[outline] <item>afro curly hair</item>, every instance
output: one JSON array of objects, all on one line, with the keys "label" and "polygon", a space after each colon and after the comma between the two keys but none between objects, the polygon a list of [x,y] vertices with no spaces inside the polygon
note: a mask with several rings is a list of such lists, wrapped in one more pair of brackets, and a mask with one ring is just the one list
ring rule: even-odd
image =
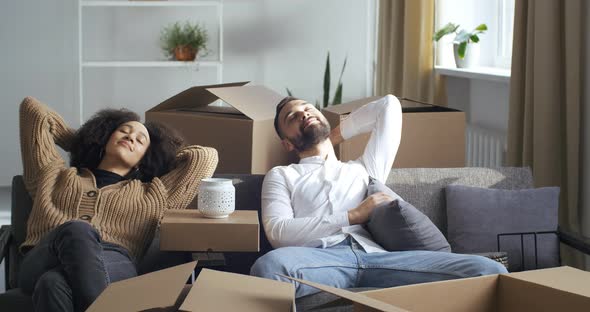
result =
[{"label": "afro curly hair", "polygon": [[[140,122],[140,116],[133,112],[125,109],[104,109],[95,114],[76,131],[70,150],[70,165],[79,169],[84,168],[92,170],[97,168],[101,162],[105,147],[112,134],[122,124],[132,121]],[[138,170],[130,172],[126,178],[131,179],[139,179],[144,182],[150,182],[155,177],[159,177],[171,171],[175,166],[176,154],[183,145],[183,139],[177,132],[161,124],[151,122],[145,124],[150,137],[150,144],[138,166]]]}]

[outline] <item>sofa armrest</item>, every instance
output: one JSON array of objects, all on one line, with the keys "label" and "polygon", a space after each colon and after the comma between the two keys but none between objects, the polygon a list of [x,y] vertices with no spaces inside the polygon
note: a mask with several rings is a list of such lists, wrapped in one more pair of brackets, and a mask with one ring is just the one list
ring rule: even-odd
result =
[{"label": "sofa armrest", "polygon": [[560,242],[565,244],[587,255],[590,255],[590,239],[584,237],[578,234],[568,231],[564,230],[560,228],[557,233],[559,238]]},{"label": "sofa armrest", "polygon": [[10,243],[12,239],[11,225],[4,225],[0,227],[0,262],[6,258],[8,253]]},{"label": "sofa armrest", "polygon": [[5,273],[4,271],[6,289],[9,289],[9,256],[8,254],[10,249],[10,245],[13,238],[12,233],[12,229],[10,225],[4,225],[0,227],[0,262],[4,261]]},{"label": "sofa armrest", "polygon": [[507,269],[509,269],[508,262],[508,253],[506,252],[488,252],[484,253],[469,253],[472,255],[476,255],[485,257],[495,261],[501,264]]}]

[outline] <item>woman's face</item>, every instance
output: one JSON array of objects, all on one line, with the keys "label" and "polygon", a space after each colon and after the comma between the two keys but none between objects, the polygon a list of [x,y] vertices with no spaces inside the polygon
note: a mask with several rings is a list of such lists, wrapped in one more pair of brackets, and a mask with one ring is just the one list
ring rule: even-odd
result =
[{"label": "woman's face", "polygon": [[135,121],[131,121],[122,124],[112,133],[105,148],[105,154],[103,159],[109,157],[111,161],[119,163],[130,170],[138,165],[145,154],[150,144],[150,139],[149,134],[146,128],[142,123]]}]

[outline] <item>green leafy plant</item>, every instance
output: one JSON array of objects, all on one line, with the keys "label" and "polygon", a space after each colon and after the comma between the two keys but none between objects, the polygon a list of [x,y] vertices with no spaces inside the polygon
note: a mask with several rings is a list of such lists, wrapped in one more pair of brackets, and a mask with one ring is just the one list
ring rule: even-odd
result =
[{"label": "green leafy plant", "polygon": [[[347,60],[346,56],[342,66],[342,67],[334,96],[331,103],[329,102],[331,83],[330,55],[328,51],[326,61],[326,67],[324,72],[323,91],[323,100],[321,103],[316,99],[315,106],[319,109],[332,105],[342,104],[342,98],[343,88],[342,77],[346,66]],[[287,93],[289,96],[293,96],[293,94],[289,88],[286,88]]]},{"label": "green leafy plant", "polygon": [[204,27],[198,24],[193,24],[187,21],[183,24],[176,22],[165,27],[161,32],[160,41],[161,48],[168,57],[174,57],[176,49],[180,47],[187,47],[194,50],[195,54],[201,51],[207,51],[208,32]]},{"label": "green leafy plant", "polygon": [[451,23],[448,23],[440,29],[434,33],[433,39],[438,42],[441,38],[449,34],[455,33],[456,35],[453,41],[454,43],[459,44],[458,54],[461,59],[464,59],[467,46],[470,42],[478,43],[480,39],[478,35],[483,33],[488,29],[486,24],[481,24],[472,31],[468,32],[464,30],[458,30],[460,25]]}]

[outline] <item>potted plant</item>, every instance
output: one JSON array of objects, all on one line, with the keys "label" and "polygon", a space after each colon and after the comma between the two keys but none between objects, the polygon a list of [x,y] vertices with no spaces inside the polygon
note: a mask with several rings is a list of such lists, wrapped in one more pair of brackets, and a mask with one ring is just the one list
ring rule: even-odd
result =
[{"label": "potted plant", "polygon": [[468,32],[464,30],[459,30],[459,26],[452,23],[448,23],[440,29],[434,33],[434,40],[438,42],[443,37],[449,34],[455,33],[456,35],[453,41],[454,45],[454,52],[455,62],[458,68],[463,68],[472,67],[477,64],[479,56],[479,46],[471,43],[478,43],[480,39],[478,35],[483,33],[488,29],[486,24],[481,24],[472,31]]},{"label": "potted plant", "polygon": [[182,25],[178,22],[165,27],[162,31],[160,38],[161,47],[167,56],[178,61],[191,61],[195,60],[197,54],[201,51],[206,51],[207,46],[208,34],[206,29],[198,24],[192,24],[187,21]]},{"label": "potted plant", "polygon": [[[320,110],[331,105],[337,105],[342,103],[342,99],[343,87],[342,78],[346,65],[347,57],[345,57],[340,74],[335,93],[331,104],[329,101],[331,81],[330,56],[329,51],[326,59],[326,67],[324,72],[323,91],[323,102],[321,103],[317,100],[315,101],[315,105],[318,110]],[[287,94],[290,96],[294,96],[289,88],[286,88]]]}]

